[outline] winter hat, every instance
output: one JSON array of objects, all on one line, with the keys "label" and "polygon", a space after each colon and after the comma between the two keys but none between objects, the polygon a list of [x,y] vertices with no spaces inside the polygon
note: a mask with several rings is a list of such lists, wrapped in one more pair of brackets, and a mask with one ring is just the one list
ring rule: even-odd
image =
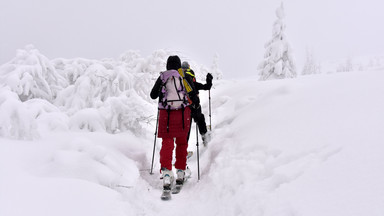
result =
[{"label": "winter hat", "polygon": [[173,70],[171,69],[178,70],[180,67],[181,69],[181,62],[180,58],[176,55],[174,56],[169,56],[168,60],[167,61],[166,69],[169,70]]},{"label": "winter hat", "polygon": [[190,67],[189,63],[186,61],[184,61],[183,63],[182,61],[181,68],[185,69],[189,69]]}]

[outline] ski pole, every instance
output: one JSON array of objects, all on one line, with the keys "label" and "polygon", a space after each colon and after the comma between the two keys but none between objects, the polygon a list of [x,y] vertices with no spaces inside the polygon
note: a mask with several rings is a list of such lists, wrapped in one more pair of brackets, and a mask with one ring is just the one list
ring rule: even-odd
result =
[{"label": "ski pole", "polygon": [[200,175],[199,160],[199,145],[198,136],[199,132],[198,131],[198,126],[196,122],[196,133],[197,145],[196,143],[197,149],[197,159],[198,175],[198,180],[200,180]]},{"label": "ski pole", "polygon": [[151,167],[150,174],[153,174],[153,169],[154,159],[155,149],[157,137],[158,122],[159,114],[159,110],[158,110],[156,122],[156,127],[155,132],[154,136],[155,134],[154,141],[153,152],[152,159],[152,163]]},{"label": "ski pole", "polygon": [[211,115],[211,98],[210,89],[209,91],[209,113],[210,123],[210,127],[209,128],[211,132],[212,130]]}]

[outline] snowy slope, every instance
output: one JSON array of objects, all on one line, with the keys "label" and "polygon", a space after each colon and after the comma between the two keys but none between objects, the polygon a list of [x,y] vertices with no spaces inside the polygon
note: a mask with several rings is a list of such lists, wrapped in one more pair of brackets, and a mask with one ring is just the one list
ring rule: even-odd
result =
[{"label": "snowy slope", "polygon": [[[158,155],[161,140],[157,140],[155,160],[155,174],[149,174],[153,143],[154,121],[146,126],[143,134],[138,135],[127,131],[115,134],[96,132],[61,130],[40,133],[40,138],[32,141],[25,141],[0,138],[0,216],[38,215],[42,216],[125,215],[254,215],[278,216],[283,215],[339,216],[384,215],[384,175],[382,171],[384,167],[384,132],[384,102],[383,91],[384,70],[307,76],[294,79],[260,82],[255,79],[216,81],[212,90],[213,124],[213,139],[207,148],[202,147],[200,160],[201,180],[197,181],[196,153],[188,162],[193,174],[181,193],[173,196],[171,202],[160,201],[161,185],[158,172]],[[202,92],[203,108],[208,122],[207,94]],[[196,150],[196,141],[193,127],[189,150]]]}]

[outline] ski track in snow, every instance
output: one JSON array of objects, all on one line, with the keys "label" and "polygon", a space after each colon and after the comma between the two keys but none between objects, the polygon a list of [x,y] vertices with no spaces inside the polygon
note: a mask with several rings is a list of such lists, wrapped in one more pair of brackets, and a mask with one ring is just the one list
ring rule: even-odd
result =
[{"label": "ski track in snow", "polygon": [[[172,204],[156,201],[164,214],[177,215],[184,209],[188,209],[187,215],[203,214],[208,215],[248,215],[250,210],[257,215],[262,215],[266,212],[264,202],[268,200],[269,194],[278,189],[285,184],[289,184],[297,179],[307,171],[332,157],[340,152],[343,148],[322,146],[304,151],[287,154],[280,150],[275,150],[265,146],[254,144],[250,145],[238,139],[239,130],[231,125],[238,119],[240,113],[249,108],[253,104],[257,107],[259,102],[257,97],[251,96],[244,96],[236,100],[232,97],[219,95],[213,103],[213,107],[218,107],[217,111],[213,113],[213,119],[217,118],[212,136],[212,140],[207,148],[203,147],[200,141],[200,167],[201,181],[197,180],[196,152],[189,161],[189,165],[193,172],[193,176],[186,184],[180,194],[173,195]],[[146,180],[151,187],[155,197],[160,195],[161,183],[158,174],[150,175],[142,173],[141,177]],[[263,98],[278,97],[289,93],[289,87],[280,87],[270,93],[262,96]],[[197,202],[203,208],[190,208],[190,202]],[[191,139],[190,146],[196,144],[196,139]],[[211,210],[204,213],[207,209]]]}]

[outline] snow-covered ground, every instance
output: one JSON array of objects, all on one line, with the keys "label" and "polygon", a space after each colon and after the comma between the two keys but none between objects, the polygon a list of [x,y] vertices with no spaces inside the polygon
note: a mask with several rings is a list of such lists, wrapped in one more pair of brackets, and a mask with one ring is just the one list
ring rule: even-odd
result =
[{"label": "snow-covered ground", "polygon": [[[200,164],[201,180],[197,181],[197,165],[196,152],[189,162],[192,174],[181,193],[173,196],[171,201],[160,201],[161,187],[158,158],[161,140],[157,139],[154,174],[149,175],[154,137],[156,104],[144,97],[150,90],[157,74],[153,74],[146,80],[139,74],[135,75],[146,87],[120,87],[124,92],[114,96],[114,102],[102,97],[113,97],[97,93],[94,105],[88,96],[72,97],[68,92],[83,86],[83,92],[93,88],[94,77],[80,74],[78,79],[64,85],[54,82],[48,82],[64,88],[68,94],[58,91],[61,102],[44,99],[17,99],[16,88],[2,86],[0,94],[0,188],[0,216],[38,215],[43,216],[71,216],[180,215],[242,215],[285,216],[289,215],[332,216],[384,216],[384,135],[383,131],[384,125],[384,69],[372,70],[303,76],[293,79],[259,82],[257,77],[240,80],[214,80],[214,87],[211,91],[213,138],[208,147],[200,146]],[[78,59],[69,63],[65,60],[56,60],[50,70],[60,73],[58,65],[63,62],[62,69],[68,71],[82,73],[81,66],[92,63]],[[17,70],[6,64],[1,71],[2,84],[15,82],[4,78],[11,71],[26,71],[25,67]],[[132,121],[122,121],[130,116],[130,112],[134,118],[143,113],[138,130],[132,130]],[[203,109],[208,123],[208,93],[202,92]],[[110,63],[106,68],[116,72],[130,65]],[[189,150],[196,150],[195,131],[193,127]],[[114,126],[103,122],[111,119],[116,121]],[[87,76],[91,81],[81,83]],[[152,63],[140,64],[143,72],[142,65],[155,65]],[[103,89],[111,94],[116,91]],[[114,79],[123,82],[125,78]],[[124,112],[125,108],[130,109],[128,113]],[[134,108],[129,106],[132,101]]]}]

